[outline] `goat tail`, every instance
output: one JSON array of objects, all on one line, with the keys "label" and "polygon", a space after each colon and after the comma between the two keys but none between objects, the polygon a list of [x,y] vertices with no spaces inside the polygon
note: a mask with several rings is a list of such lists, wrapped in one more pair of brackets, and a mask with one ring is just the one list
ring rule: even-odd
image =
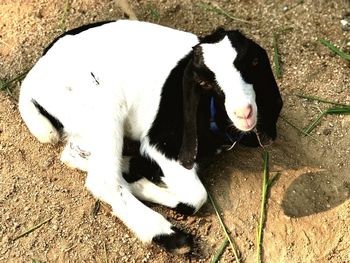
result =
[{"label": "goat tail", "polygon": [[63,128],[62,124],[54,117],[47,112],[35,99],[31,97],[28,91],[22,86],[21,92],[19,98],[19,108],[20,114],[25,123],[30,131],[40,142],[45,143],[49,143],[56,144],[60,139],[60,132]]}]

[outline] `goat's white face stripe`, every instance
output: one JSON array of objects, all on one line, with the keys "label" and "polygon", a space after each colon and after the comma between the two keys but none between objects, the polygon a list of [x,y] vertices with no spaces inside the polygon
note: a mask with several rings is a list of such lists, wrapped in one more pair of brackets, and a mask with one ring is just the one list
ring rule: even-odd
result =
[{"label": "goat's white face stripe", "polygon": [[[240,73],[236,68],[233,63],[237,55],[237,53],[227,36],[217,43],[211,44],[201,44],[203,55],[205,65],[214,73],[217,83],[224,93],[226,98],[225,103],[225,107],[228,115],[238,129],[245,131],[249,131],[256,125],[257,117],[257,108],[255,100],[255,93],[252,85],[245,82]],[[244,120],[238,117],[235,113],[245,108],[250,105],[252,109],[252,112],[250,118]]]}]

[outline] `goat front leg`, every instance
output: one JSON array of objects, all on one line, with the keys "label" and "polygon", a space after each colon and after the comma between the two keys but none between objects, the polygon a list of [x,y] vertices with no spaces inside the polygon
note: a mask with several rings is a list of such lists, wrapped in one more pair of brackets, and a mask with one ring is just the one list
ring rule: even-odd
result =
[{"label": "goat front leg", "polygon": [[[166,184],[167,190],[174,194],[178,202],[175,208],[175,210],[181,213],[189,215],[197,212],[206,201],[207,199],[207,192],[197,175],[196,166],[191,169],[187,169],[181,165],[179,161],[169,159],[155,147],[150,144],[146,137],[141,144],[141,150],[142,154],[147,156],[158,164],[162,171],[161,181]],[[167,206],[173,207],[171,203]]]},{"label": "goat front leg", "polygon": [[174,227],[162,216],[146,206],[134,196],[132,194],[127,183],[122,176],[122,169],[123,121],[113,116],[112,123],[108,123],[105,113],[103,119],[94,124],[98,130],[92,131],[94,136],[89,140],[91,143],[91,154],[88,164],[88,173],[86,181],[86,186],[92,193],[97,198],[111,205],[113,214],[119,218],[140,240],[147,243],[154,242],[168,250],[177,253],[188,253],[192,245],[192,240],[190,236]]}]

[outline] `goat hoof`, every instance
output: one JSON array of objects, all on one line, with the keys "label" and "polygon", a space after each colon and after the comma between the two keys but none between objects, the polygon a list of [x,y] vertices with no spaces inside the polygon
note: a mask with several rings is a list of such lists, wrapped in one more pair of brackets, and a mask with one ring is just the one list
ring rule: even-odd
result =
[{"label": "goat hoof", "polygon": [[183,203],[180,203],[173,209],[177,212],[184,215],[192,215],[194,214],[196,210],[193,206]]},{"label": "goat hoof", "polygon": [[173,253],[180,254],[185,254],[190,252],[193,245],[193,241],[192,236],[174,227],[172,227],[173,233],[169,234],[164,234],[156,236],[153,238],[153,242],[154,242],[168,251]]}]

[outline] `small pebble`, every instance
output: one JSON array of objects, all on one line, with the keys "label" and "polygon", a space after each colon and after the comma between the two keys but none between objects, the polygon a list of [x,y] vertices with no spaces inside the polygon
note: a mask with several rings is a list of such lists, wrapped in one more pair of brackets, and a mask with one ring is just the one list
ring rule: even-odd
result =
[{"label": "small pebble", "polygon": [[209,224],[205,227],[204,235],[207,236],[208,236],[210,230],[212,226],[213,225]]},{"label": "small pebble", "polygon": [[187,219],[188,223],[188,224],[192,224],[195,223],[196,219],[195,217],[188,217],[188,221]]},{"label": "small pebble", "polygon": [[323,134],[326,135],[330,135],[332,131],[330,128],[326,128],[323,130]]},{"label": "small pebble", "polygon": [[342,30],[347,31],[349,31],[350,29],[350,24],[348,20],[344,19],[343,19],[341,20],[340,21]]}]

